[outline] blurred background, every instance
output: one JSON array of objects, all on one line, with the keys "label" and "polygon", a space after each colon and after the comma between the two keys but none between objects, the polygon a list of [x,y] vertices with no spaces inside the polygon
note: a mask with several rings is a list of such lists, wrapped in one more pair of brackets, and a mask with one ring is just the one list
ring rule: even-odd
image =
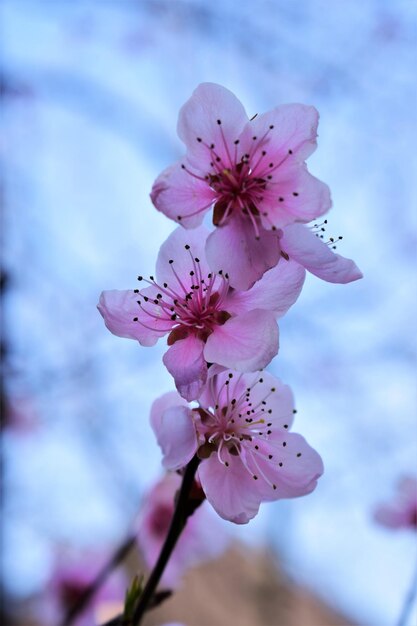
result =
[{"label": "blurred background", "polygon": [[160,454],[147,420],[153,399],[174,386],[162,363],[163,343],[150,350],[108,333],[95,307],[102,289],[135,287],[137,273],[152,273],[159,246],[175,226],[152,207],[148,191],[159,172],[184,152],[175,130],[178,110],[200,81],[219,82],[237,94],[250,116],[284,102],[312,103],[321,113],[318,150],[309,160],[309,171],[330,185],[334,206],[329,215],[329,235],[344,235],[338,252],[356,260],[366,278],[348,286],[330,285],[309,275],[299,301],[281,322],[281,352],[268,369],[293,387],[298,411],[294,426],[323,456],[326,471],[316,491],[305,499],[262,505],[259,516],[247,526],[226,528],[251,551],[273,550],[287,578],[354,623],[391,626],[398,616],[417,558],[415,533],[393,533],[376,526],[371,515],[376,504],[389,498],[399,476],[414,471],[417,450],[415,366],[416,330],[416,196],[411,186],[416,164],[416,3],[411,0],[304,0],[300,3],[281,0],[94,0],[3,0],[1,8],[2,56],[1,90],[3,239],[2,284],[4,316],[2,355],[5,384],[2,439],[3,485],[3,564],[4,605],[9,612],[39,597],[50,581],[59,551],[110,551],[123,539],[137,513],[142,494],[161,474]]}]

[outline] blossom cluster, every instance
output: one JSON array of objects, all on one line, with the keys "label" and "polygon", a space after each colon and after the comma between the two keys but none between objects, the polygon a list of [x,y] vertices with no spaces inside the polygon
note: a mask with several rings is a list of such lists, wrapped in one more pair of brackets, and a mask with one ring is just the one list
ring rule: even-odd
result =
[{"label": "blossom cluster", "polygon": [[[236,523],[246,523],[257,514],[261,502],[306,495],[314,489],[323,470],[322,460],[301,435],[290,432],[295,412],[291,389],[264,370],[279,351],[278,321],[298,299],[307,271],[332,283],[348,283],[363,276],[353,261],[335,253],[335,238],[324,241],[325,222],[309,224],[324,215],[332,206],[328,187],[308,172],[305,161],[316,148],[318,114],[314,107],[297,104],[280,105],[267,113],[249,119],[240,101],[223,86],[209,83],[200,85],[180,111],[177,131],[186,148],[185,157],[162,172],[152,187],[151,198],[155,208],[179,224],[159,249],[154,276],[138,276],[138,289],[105,291],[101,295],[98,307],[108,329],[116,335],[137,340],[143,346],[152,346],[164,336],[168,347],[162,361],[174,379],[177,391],[166,394],[154,402],[151,413],[151,424],[161,449],[166,470],[182,470],[196,454],[201,459],[196,476],[206,497],[220,516]],[[212,225],[202,223],[206,213],[212,209]]]}]

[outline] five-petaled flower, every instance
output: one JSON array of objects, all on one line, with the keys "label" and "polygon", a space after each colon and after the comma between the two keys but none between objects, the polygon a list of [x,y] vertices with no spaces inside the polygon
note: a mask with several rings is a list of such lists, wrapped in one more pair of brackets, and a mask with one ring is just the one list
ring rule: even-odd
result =
[{"label": "five-petaled flower", "polygon": [[314,489],[323,470],[322,460],[316,451],[309,446],[302,436],[289,432],[293,419],[294,410],[293,397],[289,388],[267,372],[243,374],[214,366],[210,369],[209,378],[196,408],[190,408],[183,399],[174,392],[166,394],[154,402],[151,413],[151,424],[163,453],[163,465],[170,470],[183,468],[197,452],[202,460],[198,468],[198,478],[208,500],[220,516],[236,523],[246,523],[257,514],[261,502],[306,495]]},{"label": "five-petaled flower", "polygon": [[404,476],[399,481],[397,487],[397,491],[391,502],[379,505],[375,511],[374,516],[375,520],[380,524],[386,527],[394,529],[406,528],[417,531],[417,478],[413,476]]},{"label": "five-petaled flower", "polygon": [[157,209],[187,228],[193,228],[201,223],[206,212],[213,206],[213,224],[217,227],[207,240],[207,258],[213,271],[217,271],[219,266],[229,274],[230,284],[239,289],[248,289],[264,272],[277,264],[282,252],[289,254],[281,245],[282,228],[296,222],[306,223],[325,213],[331,206],[329,187],[307,172],[305,160],[316,148],[318,113],[314,107],[300,104],[285,104],[249,120],[241,103],[230,91],[220,85],[205,83],[199,86],[180,111],[178,123],[178,134],[187,147],[185,158],[162,172],[153,186],[151,197]]},{"label": "five-petaled flower", "polygon": [[109,330],[118,336],[136,339],[143,346],[153,346],[159,338],[168,334],[168,349],[163,358],[164,364],[175,379],[176,386],[181,395],[188,400],[197,399],[207,378],[208,365],[213,363],[245,372],[258,370],[266,366],[278,352],[278,330],[276,319],[285,313],[298,297],[304,281],[305,271],[298,263],[285,260],[265,274],[250,290],[242,292],[231,288],[228,274],[220,269],[217,273],[211,272],[205,256],[205,247],[208,231],[202,226],[188,232],[178,227],[161,246],[156,265],[156,276],[146,280],[140,276],[140,282],[147,282],[149,286],[139,290],[119,291],[106,291],[102,293],[98,307]]}]

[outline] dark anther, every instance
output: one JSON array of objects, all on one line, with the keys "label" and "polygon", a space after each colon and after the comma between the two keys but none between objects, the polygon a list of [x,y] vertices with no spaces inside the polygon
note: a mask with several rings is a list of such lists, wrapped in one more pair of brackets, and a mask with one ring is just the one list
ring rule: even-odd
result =
[{"label": "dark anther", "polygon": [[199,143],[203,141],[202,140],[200,137],[195,138],[197,139],[197,143],[198,141]]},{"label": "dark anther", "polygon": [[219,119],[217,119],[217,124],[220,125],[221,125],[221,120]]},{"label": "dark anther", "polygon": [[286,445],[286,442],[283,442],[282,446],[283,444],[283,447],[286,447],[287,443]]},{"label": "dark anther", "polygon": [[269,128],[270,129],[272,130],[274,127],[274,125],[270,125]]},{"label": "dark anther", "polygon": [[293,196],[297,196],[300,194],[297,192],[293,192]]},{"label": "dark anther", "polygon": [[138,320],[138,317],[134,317],[133,320],[135,322],[139,321]]},{"label": "dark anther", "polygon": [[139,276],[137,277],[138,281],[142,281],[143,279],[143,277],[141,276]]},{"label": "dark anther", "polygon": [[238,139],[233,142],[235,143],[233,144],[238,145],[240,140]]},{"label": "dark anther", "polygon": [[288,151],[289,154],[293,154],[293,152],[290,148]]},{"label": "dark anther", "polygon": [[137,293],[135,294],[139,293],[139,290],[138,289],[134,289],[134,293]]},{"label": "dark anther", "polygon": [[173,264],[174,260],[172,259],[170,259],[169,262],[169,264]]},{"label": "dark anther", "polygon": [[189,250],[190,248],[191,247],[187,244],[184,246],[186,250]]},{"label": "dark anther", "polygon": [[183,164],[181,164],[181,168],[184,169],[185,169],[185,165]]},{"label": "dark anther", "polygon": [[285,201],[284,200],[284,197],[280,197],[277,199],[281,202]]},{"label": "dark anther", "polygon": [[257,136],[253,136],[252,138],[254,141],[257,140]]}]

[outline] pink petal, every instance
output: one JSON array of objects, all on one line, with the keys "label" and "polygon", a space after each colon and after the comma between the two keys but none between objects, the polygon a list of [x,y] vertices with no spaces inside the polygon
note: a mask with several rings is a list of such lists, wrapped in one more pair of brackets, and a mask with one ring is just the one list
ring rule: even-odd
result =
[{"label": "pink petal", "polygon": [[[197,450],[197,436],[192,416],[191,410],[186,406],[177,405],[175,406],[169,406],[164,410],[160,411],[158,406],[153,405],[151,415],[151,425],[155,434],[163,455],[163,465],[166,469],[175,470],[182,468],[191,460]],[[167,403],[163,395],[159,400],[160,405],[166,402],[168,405],[173,396],[169,397]]]},{"label": "pink petal", "polygon": [[155,431],[158,426],[162,415],[166,410],[170,408],[179,406],[183,406],[187,407],[188,403],[175,391],[171,391],[164,394],[158,398],[154,401],[151,408],[150,419],[152,427]]},{"label": "pink petal", "polygon": [[305,277],[305,269],[298,263],[281,258],[278,264],[273,268],[268,271],[247,291],[232,291],[228,296],[225,303],[225,309],[231,313],[239,314],[257,308],[273,311],[278,316],[284,315],[297,299],[301,291]]},{"label": "pink petal", "polygon": [[239,457],[228,455],[228,468],[220,462],[216,454],[212,454],[209,458],[201,462],[198,471],[198,476],[207,499],[219,515],[223,518],[238,524],[245,524],[257,514],[261,499],[258,493],[256,482],[248,472],[244,469]]},{"label": "pink petal", "polygon": [[332,204],[328,186],[310,174],[304,164],[293,161],[280,167],[274,174],[263,195],[263,199],[258,206],[264,228],[270,228],[273,224],[277,229],[297,221],[308,222],[327,212]]},{"label": "pink petal", "polygon": [[[137,301],[141,296],[132,290],[126,291],[113,290],[102,292],[98,305],[98,309],[102,316],[108,329],[114,334],[121,337],[136,339],[142,346],[151,346],[155,344],[159,338],[168,332],[173,324],[170,320],[163,320],[149,316],[139,306]],[[152,296],[156,290],[152,287],[141,290],[141,294]],[[150,302],[147,308],[160,314],[160,309]],[[146,324],[144,327],[141,323]]]},{"label": "pink petal", "polygon": [[230,219],[225,225],[217,228],[207,239],[206,252],[208,262],[213,272],[221,270],[228,274],[231,286],[240,290],[248,289],[269,269],[276,265],[280,256],[280,251],[278,235],[274,233],[260,229],[260,238],[256,239],[253,227],[248,220],[241,219],[238,215]]},{"label": "pink petal", "polygon": [[197,170],[194,176],[180,166],[186,162],[181,161],[163,171],[154,183],[151,193],[151,199],[156,208],[170,218],[176,221],[186,228],[193,228],[201,224],[205,213],[215,200],[216,195],[205,180],[200,180],[201,174]]},{"label": "pink petal", "polygon": [[282,250],[286,252],[293,260],[299,263],[312,273],[322,279],[334,283],[348,283],[361,278],[363,275],[353,261],[336,254],[313,233],[305,226],[298,224],[293,224],[285,228],[281,243]]},{"label": "pink petal", "polygon": [[[198,227],[198,228],[188,231],[180,227],[176,228],[169,236],[162,245],[159,251],[156,266],[156,274],[159,284],[167,283],[170,288],[183,296],[189,291],[191,286],[196,281],[189,273],[196,270],[192,260],[198,257],[200,270],[205,278],[210,270],[206,261],[205,250],[206,241],[210,231],[203,226]],[[189,251],[184,247],[189,245]],[[179,281],[180,280],[186,291],[182,287]]]},{"label": "pink petal", "polygon": [[[260,115],[246,125],[241,137],[241,144],[244,151],[249,153],[255,143],[256,151],[254,155],[254,163],[259,153],[263,150],[267,152],[266,159],[276,165],[287,159],[303,161],[316,149],[316,143],[318,120],[318,112],[314,107],[301,104],[286,104],[277,107],[270,111]],[[252,137],[258,137],[255,142]],[[269,129],[272,124],[273,129]],[[292,155],[288,153],[292,150]]]},{"label": "pink petal", "polygon": [[[286,433],[276,429],[270,437],[269,442],[274,451],[275,467],[274,473],[278,492],[275,496],[270,495],[270,499],[296,497],[308,494],[316,487],[318,478],[322,475],[324,470],[322,460],[320,456],[306,441],[301,435],[293,433]],[[282,462],[282,466],[278,465]]]},{"label": "pink petal", "polygon": [[[180,110],[177,129],[179,136],[187,147],[187,156],[190,163],[201,171],[207,171],[211,170],[210,163],[216,155],[221,158],[225,167],[232,165],[229,155],[234,154],[234,142],[239,136],[248,118],[243,106],[233,93],[221,86],[213,83],[203,83],[197,87],[190,98]],[[214,143],[215,155],[208,147]],[[219,119],[222,124],[217,124]]]},{"label": "pink petal", "polygon": [[380,524],[388,528],[394,529],[395,528],[401,528],[412,527],[409,511],[392,505],[382,505],[377,508],[374,513],[374,519]]},{"label": "pink petal", "polygon": [[177,341],[170,347],[163,357],[163,361],[168,370],[174,378],[176,387],[181,396],[189,401],[197,399],[202,390],[207,378],[207,365],[203,355],[204,343],[193,335],[189,335],[187,338]]},{"label": "pink petal", "polygon": [[323,474],[323,464],[321,458],[315,450],[309,446],[302,436],[272,428],[272,434],[266,442],[260,439],[242,444],[241,456],[250,473],[257,476],[256,485],[260,499],[264,501],[272,501],[285,498],[292,498],[306,495],[315,489],[318,478]]},{"label": "pink petal", "polygon": [[208,338],[204,350],[204,355],[207,362],[219,364],[240,371],[254,371],[265,367],[278,352],[278,327],[274,315],[269,311],[256,309],[229,319],[223,326],[217,326],[214,331]]}]

